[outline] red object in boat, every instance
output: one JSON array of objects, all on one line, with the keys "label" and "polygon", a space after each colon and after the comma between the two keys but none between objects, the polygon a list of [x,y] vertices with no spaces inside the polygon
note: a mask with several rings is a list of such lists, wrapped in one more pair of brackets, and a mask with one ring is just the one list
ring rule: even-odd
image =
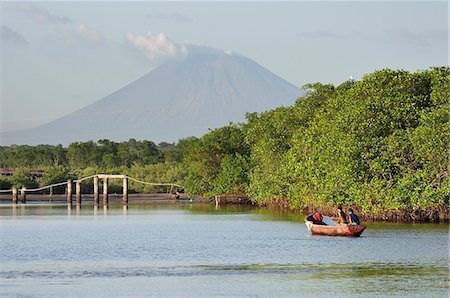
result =
[{"label": "red object in boat", "polygon": [[351,225],[339,224],[334,226],[330,225],[317,225],[307,220],[306,225],[313,235],[339,236],[346,236],[359,237],[365,229],[365,226],[355,225]]}]

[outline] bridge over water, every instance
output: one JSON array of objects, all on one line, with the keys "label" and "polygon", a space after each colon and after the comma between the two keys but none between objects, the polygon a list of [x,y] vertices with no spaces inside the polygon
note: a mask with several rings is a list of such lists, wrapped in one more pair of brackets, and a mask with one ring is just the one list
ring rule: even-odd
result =
[{"label": "bridge over water", "polygon": [[109,204],[108,181],[112,179],[122,179],[122,201],[123,205],[128,205],[128,189],[129,181],[133,181],[142,184],[156,186],[165,186],[178,189],[182,188],[182,186],[174,183],[157,183],[147,182],[123,175],[100,174],[97,174],[75,180],[69,180],[34,189],[28,189],[25,187],[18,189],[14,187],[6,190],[0,190],[0,193],[11,193],[12,204],[16,204],[20,198],[21,203],[26,203],[26,197],[27,193],[33,193],[48,190],[52,193],[52,189],[55,187],[66,185],[67,204],[72,206],[73,200],[73,184],[75,184],[75,201],[77,205],[81,205],[82,199],[81,186],[81,182],[89,179],[93,179],[93,197],[95,205],[99,205],[100,200],[99,189],[99,179],[102,179],[103,189],[103,193],[102,197],[103,205],[106,206]]}]

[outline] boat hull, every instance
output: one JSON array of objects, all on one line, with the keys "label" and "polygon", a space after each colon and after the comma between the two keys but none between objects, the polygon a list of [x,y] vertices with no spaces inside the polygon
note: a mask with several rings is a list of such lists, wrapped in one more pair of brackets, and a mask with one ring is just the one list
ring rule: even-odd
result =
[{"label": "boat hull", "polygon": [[313,235],[339,236],[359,237],[365,229],[365,226],[355,225],[338,225],[334,226],[324,225],[317,225],[307,222],[306,225]]}]

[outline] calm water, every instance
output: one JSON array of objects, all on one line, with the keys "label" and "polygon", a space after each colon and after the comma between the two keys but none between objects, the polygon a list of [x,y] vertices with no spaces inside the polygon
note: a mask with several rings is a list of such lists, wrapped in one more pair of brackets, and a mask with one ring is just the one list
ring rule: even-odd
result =
[{"label": "calm water", "polygon": [[68,210],[65,205],[31,204],[14,206],[7,204],[0,205],[0,297],[218,297],[222,296],[269,297],[346,297],[350,296],[371,297],[448,297],[449,270],[448,225],[369,224],[361,238],[311,236],[306,229],[303,216],[239,207],[222,207],[217,210],[213,207],[179,202],[170,204],[131,205],[127,211],[120,206],[96,210],[90,205]]}]

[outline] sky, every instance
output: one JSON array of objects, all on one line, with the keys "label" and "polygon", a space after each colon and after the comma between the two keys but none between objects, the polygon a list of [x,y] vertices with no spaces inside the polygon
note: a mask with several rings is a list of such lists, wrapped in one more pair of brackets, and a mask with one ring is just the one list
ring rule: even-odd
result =
[{"label": "sky", "polygon": [[68,2],[64,1],[38,2],[1,1],[0,86],[0,132],[30,128],[54,120],[92,103],[110,94],[147,73],[165,61],[182,57],[187,54],[188,45],[203,45],[238,53],[250,58],[296,86],[319,82],[338,85],[351,77],[358,80],[365,74],[385,68],[413,71],[424,70],[430,67],[448,65],[449,32],[448,27],[449,7],[447,1],[432,2],[378,1],[349,1],[239,2],[156,2],[86,1]]}]

